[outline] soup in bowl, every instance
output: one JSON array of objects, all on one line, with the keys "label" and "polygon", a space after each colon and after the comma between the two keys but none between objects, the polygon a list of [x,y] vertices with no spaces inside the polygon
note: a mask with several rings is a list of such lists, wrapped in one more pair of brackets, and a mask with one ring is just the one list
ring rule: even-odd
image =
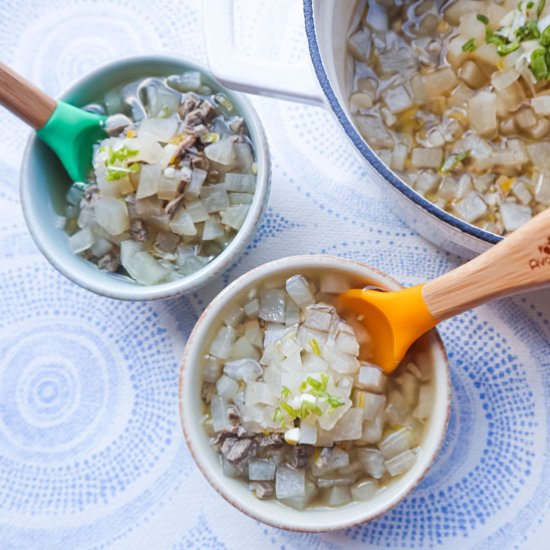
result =
[{"label": "soup in bowl", "polygon": [[388,375],[369,361],[369,336],[357,318],[342,318],[334,306],[337,295],[347,289],[374,285],[388,290],[400,287],[392,279],[366,266],[351,261],[325,256],[280,259],[247,273],[219,294],[203,313],[189,339],[182,363],[180,382],[180,413],[188,445],[200,469],[218,492],[239,509],[257,519],[279,527],[308,531],[323,531],[343,528],[372,518],[398,503],[422,478],[433,461],[444,436],[449,406],[449,374],[444,350],[436,330],[422,338],[396,372]]}]

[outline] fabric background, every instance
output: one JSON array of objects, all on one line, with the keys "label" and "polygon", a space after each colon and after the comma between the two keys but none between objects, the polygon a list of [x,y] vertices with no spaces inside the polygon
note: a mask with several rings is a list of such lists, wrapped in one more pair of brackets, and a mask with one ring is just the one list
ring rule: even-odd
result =
[{"label": "fabric background", "polygon": [[[178,362],[190,330],[204,305],[229,281],[262,262],[290,254],[327,253],[361,260],[385,270],[409,286],[458,266],[459,260],[425,242],[399,221],[392,205],[370,181],[328,113],[316,108],[253,97],[268,134],[273,157],[273,182],[269,208],[255,239],[240,260],[210,288],[192,296],[162,303],[122,303],[91,295],[60,276],[39,254],[25,227],[18,200],[18,171],[29,129],[4,110],[0,110],[0,549],[188,549],[245,549],[446,548],[506,549],[547,548],[550,535],[550,293],[537,293],[479,308],[440,327],[451,359],[453,391],[452,413],[447,437],[437,462],[418,489],[393,511],[366,525],[330,535],[295,535],[264,526],[235,511],[214,492],[199,473],[182,439],[177,406]],[[113,58],[134,53],[170,52],[205,62],[200,1],[194,0],[1,0],[0,5],[0,57],[52,95],[86,71]],[[307,56],[299,0],[237,0],[238,45],[254,54],[297,62]]]}]

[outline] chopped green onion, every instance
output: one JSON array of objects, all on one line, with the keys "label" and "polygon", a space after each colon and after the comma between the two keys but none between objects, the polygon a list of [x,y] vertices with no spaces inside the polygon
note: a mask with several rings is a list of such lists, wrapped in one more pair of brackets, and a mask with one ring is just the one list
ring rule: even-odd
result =
[{"label": "chopped green onion", "polygon": [[541,15],[545,7],[546,1],[547,0],[539,0],[537,7],[537,19]]},{"label": "chopped green onion", "polygon": [[521,27],[516,31],[517,38],[521,41],[527,40],[536,39],[540,37],[540,33],[538,29],[537,22],[536,20],[529,20]]},{"label": "chopped green onion", "polygon": [[476,48],[475,40],[474,38],[470,38],[462,47],[462,50],[465,52],[471,52],[475,50]]},{"label": "chopped green onion", "polygon": [[311,377],[308,377],[307,380],[308,383],[312,388],[317,389],[321,389],[321,382]]},{"label": "chopped green onion", "polygon": [[490,44],[494,44],[498,46],[501,45],[505,45],[506,41],[496,33],[489,28],[486,29],[486,34],[485,38],[487,43]]},{"label": "chopped green onion", "polygon": [[440,173],[445,174],[449,173],[455,168],[469,156],[469,151],[449,156],[446,160],[442,165],[440,169]]},{"label": "chopped green onion", "polygon": [[280,408],[281,407],[277,407],[274,412],[273,417],[273,421],[278,422],[280,423],[281,427],[285,428],[286,426],[286,422],[284,418],[284,416]]},{"label": "chopped green onion", "polygon": [[500,56],[505,56],[517,50],[520,46],[520,41],[516,39],[515,41],[507,44],[498,45],[497,47],[497,51]]},{"label": "chopped green onion", "polygon": [[322,391],[326,391],[329,380],[329,376],[325,373],[323,371],[320,375],[321,389]]},{"label": "chopped green onion", "polygon": [[281,402],[281,406],[287,413],[291,418],[293,420],[298,417],[298,411],[293,408],[285,402]]},{"label": "chopped green onion", "polygon": [[540,43],[542,46],[546,47],[550,46],[550,25],[546,27],[546,28],[541,34],[539,39]]},{"label": "chopped green onion", "polygon": [[316,339],[314,338],[313,337],[310,341],[310,345],[312,349],[313,354],[317,356],[321,356],[321,351],[318,343]]},{"label": "chopped green onion", "polygon": [[537,81],[540,81],[548,79],[548,66],[546,60],[546,51],[542,49],[538,49],[533,51],[531,55],[530,66],[531,70]]},{"label": "chopped green onion", "polygon": [[481,22],[486,25],[489,24],[489,20],[487,16],[482,14],[478,14],[477,16],[477,20]]},{"label": "chopped green onion", "polygon": [[281,392],[281,396],[285,399],[292,396],[292,392],[288,387],[284,386],[283,385]]}]

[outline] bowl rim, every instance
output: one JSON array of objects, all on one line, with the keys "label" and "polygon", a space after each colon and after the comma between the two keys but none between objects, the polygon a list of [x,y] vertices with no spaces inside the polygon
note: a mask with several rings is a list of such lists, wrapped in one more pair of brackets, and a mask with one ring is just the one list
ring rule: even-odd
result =
[{"label": "bowl rim", "polygon": [[[360,518],[326,523],[322,526],[277,520],[276,514],[270,515],[250,507],[244,503],[227,488],[227,484],[218,482],[207,461],[202,459],[201,451],[193,438],[193,431],[200,429],[192,427],[199,421],[199,415],[190,413],[187,409],[191,399],[186,398],[193,390],[186,381],[194,367],[192,359],[199,356],[210,329],[211,322],[215,320],[217,314],[229,304],[237,293],[241,292],[252,283],[256,284],[274,276],[279,272],[327,267],[331,269],[348,268],[359,276],[377,275],[391,288],[404,288],[401,284],[392,277],[373,267],[358,261],[340,257],[320,254],[285,257],[263,264],[243,274],[220,292],[208,305],[198,319],[186,343],[179,369],[178,402],[180,422],[187,446],[199,470],[216,492],[235,508],[252,518],[274,527],[291,531],[312,533],[337,531],[371,521],[395,507],[418,486],[431,468],[441,449],[446,435],[451,409],[451,385],[449,361],[445,347],[437,329],[433,329],[429,333],[432,337],[430,348],[441,354],[442,388],[440,398],[443,399],[445,416],[439,427],[436,443],[423,469],[395,496],[384,505],[379,507],[373,512],[363,514]],[[296,517],[300,517],[299,510]]]},{"label": "bowl rim", "polygon": [[29,174],[32,149],[39,140],[34,131],[27,140],[20,168],[20,200],[27,227],[36,245],[53,267],[68,279],[83,288],[105,297],[123,300],[161,300],[191,293],[206,285],[213,279],[218,277],[236,261],[252,238],[258,226],[267,205],[271,181],[271,159],[267,138],[259,116],[249,99],[241,93],[230,90],[218,82],[206,66],[194,60],[182,56],[159,53],[121,56],[100,65],[78,77],[65,87],[54,97],[58,100],[62,100],[82,87],[84,82],[100,77],[106,72],[121,66],[127,67],[158,63],[180,65],[182,69],[199,71],[215,82],[223,92],[236,102],[253,140],[257,167],[256,187],[250,209],[242,226],[228,246],[215,258],[198,271],[179,280],[155,285],[142,285],[130,283],[122,287],[113,287],[108,274],[98,270],[95,276],[82,276],[63,261],[63,256],[52,251],[40,232],[40,219],[31,206],[30,195],[35,184]]},{"label": "bowl rim", "polygon": [[349,118],[339,101],[333,89],[325,67],[320,49],[314,12],[314,4],[317,0],[303,0],[303,6],[306,35],[311,59],[315,73],[324,95],[331,109],[345,133],[360,154],[374,169],[378,174],[398,192],[406,197],[417,207],[433,217],[437,218],[456,231],[463,233],[490,245],[496,244],[501,241],[503,237],[474,226],[443,210],[428,200],[403,181],[384,163],[380,159],[361,136]]}]

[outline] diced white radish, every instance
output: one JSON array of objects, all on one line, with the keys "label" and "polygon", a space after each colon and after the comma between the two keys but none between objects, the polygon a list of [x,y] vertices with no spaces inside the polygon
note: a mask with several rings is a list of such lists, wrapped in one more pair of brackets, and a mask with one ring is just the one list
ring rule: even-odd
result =
[{"label": "diced white radish", "polygon": [[230,206],[225,210],[221,214],[222,219],[222,223],[234,229],[239,230],[242,226],[245,220],[249,210],[249,206],[245,205],[240,205],[238,206]]},{"label": "diced white radish", "polygon": [[274,405],[274,396],[270,385],[262,382],[251,382],[247,384],[245,396],[246,405],[250,407],[259,404]]},{"label": "diced white radish", "polygon": [[348,410],[336,424],[333,429],[334,441],[347,441],[360,439],[362,434],[363,414],[363,410],[359,408],[353,407]]},{"label": "diced white radish", "polygon": [[359,369],[359,363],[356,356],[343,352],[335,348],[331,348],[326,346],[322,348],[322,356],[326,361],[330,363],[333,369],[341,374],[354,373]]},{"label": "diced white radish", "polygon": [[260,359],[260,353],[258,349],[243,335],[236,340],[231,349],[229,355],[230,359],[239,359],[243,357],[250,358],[256,360]]},{"label": "diced white radish", "polygon": [[260,364],[255,359],[248,358],[226,362],[223,368],[223,372],[228,376],[235,380],[249,382],[254,381],[261,377],[263,373],[263,370]]},{"label": "diced white radish", "polygon": [[374,420],[384,408],[386,401],[386,395],[380,395],[368,392],[360,392],[364,395],[361,403],[364,413],[365,420]]},{"label": "diced white radish", "polygon": [[412,447],[414,443],[414,437],[411,431],[407,428],[402,428],[389,434],[378,444],[378,446],[383,455],[386,460],[394,457]]},{"label": "diced white radish", "polygon": [[95,258],[101,258],[110,251],[111,251],[113,247],[113,243],[112,243],[106,239],[102,238],[98,238],[90,248],[90,252],[91,251]]},{"label": "diced white radish", "polygon": [[281,366],[282,370],[288,372],[296,372],[302,370],[302,364],[300,352],[297,352],[292,354],[283,361],[282,361]]},{"label": "diced white radish", "polygon": [[230,427],[230,423],[228,418],[227,409],[227,402],[220,396],[216,395],[212,398],[211,405],[211,410],[213,427],[216,432],[222,431]]},{"label": "diced white radish", "polygon": [[253,193],[255,189],[256,183],[255,175],[248,174],[226,173],[224,182],[228,191],[243,193]]},{"label": "diced white radish", "polygon": [[109,197],[99,197],[95,203],[95,211],[97,223],[111,235],[115,236],[121,234],[129,229],[130,223],[127,205],[123,200]]},{"label": "diced white radish", "polygon": [[302,359],[302,367],[304,371],[308,373],[325,372],[328,368],[328,363],[323,358],[312,353],[304,353]]},{"label": "diced white radish", "polygon": [[260,459],[250,461],[248,468],[248,476],[251,481],[255,480],[260,481],[267,481],[275,479],[275,475],[276,465],[272,460]]},{"label": "diced white radish", "polygon": [[203,222],[209,219],[209,215],[201,200],[197,200],[191,202],[186,205],[185,209],[191,217],[193,223],[198,223]]},{"label": "diced white radish", "polygon": [[189,183],[185,189],[185,195],[191,197],[198,197],[200,194],[204,183],[208,174],[205,170],[195,168],[192,173],[191,179]]},{"label": "diced white radish", "polygon": [[157,141],[164,142],[168,142],[173,137],[176,132],[178,127],[178,123],[177,118],[147,118],[141,121],[139,129],[139,137],[141,138],[145,136],[149,137]]},{"label": "diced white radish", "polygon": [[227,359],[229,355],[230,350],[236,339],[236,334],[235,329],[231,327],[223,326],[219,330],[216,336],[212,342],[209,349],[209,353],[215,357],[222,359]]},{"label": "diced white radish", "polygon": [[351,496],[350,487],[342,485],[343,486],[335,486],[327,490],[329,491],[326,501],[327,505],[337,507],[346,504],[351,501]]},{"label": "diced white radish", "polygon": [[141,251],[134,254],[126,264],[122,264],[129,274],[133,278],[138,282],[145,285],[152,285],[157,284],[166,279],[169,273],[169,271],[160,265],[148,251]]},{"label": "diced white radish", "polygon": [[208,220],[205,222],[202,237],[203,241],[209,241],[217,239],[221,237],[225,234],[223,227],[219,222],[217,217],[210,216]]},{"label": "diced white radish", "polygon": [[170,230],[178,235],[187,236],[193,236],[197,234],[197,230],[188,211],[180,209],[169,223]]},{"label": "diced white radish", "polygon": [[413,416],[423,422],[425,422],[431,415],[433,407],[433,393],[432,388],[428,385],[424,384],[420,386],[418,400],[418,404],[416,408],[413,413]]},{"label": "diced white radish", "polygon": [[359,501],[364,501],[372,499],[376,494],[378,490],[378,485],[376,481],[372,480],[364,480],[356,483],[351,486],[351,495],[354,500]]},{"label": "diced white radish", "polygon": [[217,393],[222,397],[227,400],[231,399],[239,390],[239,386],[237,382],[233,379],[227,376],[223,375],[217,380],[216,385]]},{"label": "diced white radish", "polygon": [[386,467],[390,475],[393,477],[400,475],[411,469],[414,465],[417,459],[417,455],[414,451],[408,450],[386,461]]},{"label": "diced white radish", "polygon": [[302,444],[315,445],[317,438],[317,429],[315,425],[306,423],[307,422],[302,422],[300,426],[300,430],[299,443]]},{"label": "diced white radish", "polygon": [[205,208],[208,213],[215,213],[226,209],[229,207],[229,203],[226,188],[224,184],[216,184],[214,185],[209,185],[202,188],[200,195],[202,201]]},{"label": "diced white radish", "polygon": [[272,289],[262,290],[260,297],[260,302],[259,317],[266,321],[278,323],[285,323],[286,303],[286,298],[284,290]]},{"label": "diced white radish", "polygon": [[349,281],[346,278],[335,272],[329,272],[324,273],[320,274],[320,291],[323,293],[335,294],[339,294],[345,292],[351,288]]},{"label": "diced white radish", "polygon": [[71,248],[74,253],[78,254],[82,252],[91,248],[95,240],[95,236],[90,228],[91,227],[85,227],[75,233],[69,237],[69,243]]},{"label": "diced white radish", "polygon": [[315,300],[312,294],[307,281],[302,275],[296,275],[287,279],[285,286],[286,291],[294,302],[300,307],[303,308],[315,302]]},{"label": "diced white radish", "polygon": [[236,160],[236,153],[234,144],[231,138],[224,138],[214,143],[207,145],[204,151],[207,158],[217,164],[227,167],[233,166]]},{"label": "diced white radish", "polygon": [[441,167],[443,160],[443,150],[439,148],[427,148],[415,147],[412,152],[411,161],[413,168],[430,168],[437,169]]},{"label": "diced white radish", "polygon": [[303,325],[314,330],[318,330],[324,332],[328,332],[334,315],[335,315],[335,309],[333,306],[329,306],[322,304],[314,304],[306,307]]},{"label": "diced white radish", "polygon": [[537,114],[545,116],[550,115],[550,96],[541,96],[531,99],[531,104],[534,110]]},{"label": "diced white radish", "polygon": [[144,136],[137,138],[125,138],[124,143],[128,148],[128,149],[137,151],[137,154],[131,157],[133,162],[137,162],[141,161],[150,164],[158,164],[161,160],[163,156],[163,148],[157,141],[149,136]]},{"label": "diced white radish", "polygon": [[276,471],[276,495],[279,500],[283,499],[301,497],[305,494],[305,470],[296,470],[286,465],[280,465]]},{"label": "diced white radish", "polygon": [[161,174],[158,180],[158,184],[157,197],[162,200],[171,200],[176,197],[180,181],[178,178],[171,178]]},{"label": "diced white radish", "polygon": [[363,430],[361,440],[362,443],[367,444],[376,444],[381,440],[383,432],[384,422],[383,418],[384,414],[384,411],[382,411],[372,420],[365,420],[363,424]]},{"label": "diced white radish", "polygon": [[355,356],[359,355],[360,347],[358,342],[354,334],[349,332],[339,331],[336,337],[335,346],[339,351],[347,354]]},{"label": "diced white radish", "polygon": [[204,364],[203,371],[203,378],[205,382],[215,383],[221,375],[222,368],[218,360],[215,357],[209,356]]},{"label": "diced white radish", "polygon": [[357,457],[366,473],[376,479],[381,479],[386,471],[384,460],[384,457],[378,449],[368,448],[362,448],[357,451]]},{"label": "diced white radish", "polygon": [[[376,393],[383,393],[386,383],[387,378],[379,367],[367,364],[366,366],[362,366],[359,370],[357,378],[357,386],[363,389]],[[365,365],[365,363],[361,364]]]},{"label": "diced white radish", "polygon": [[482,137],[491,136],[497,131],[497,99],[496,95],[490,92],[483,91],[478,93],[470,99],[468,106],[468,119],[473,129]]}]

